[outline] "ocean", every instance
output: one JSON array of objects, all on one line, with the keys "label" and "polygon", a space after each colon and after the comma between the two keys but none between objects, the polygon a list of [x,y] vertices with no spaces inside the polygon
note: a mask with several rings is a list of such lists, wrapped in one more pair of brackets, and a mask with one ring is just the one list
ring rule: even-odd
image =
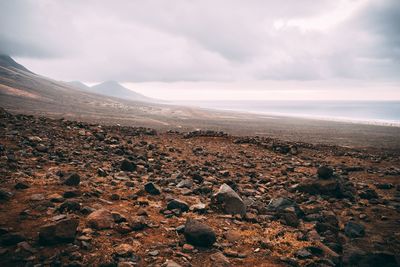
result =
[{"label": "ocean", "polygon": [[187,101],[176,103],[204,108],[221,110],[246,112],[269,115],[297,117],[325,120],[341,121],[358,123],[384,125],[400,127],[400,101]]}]

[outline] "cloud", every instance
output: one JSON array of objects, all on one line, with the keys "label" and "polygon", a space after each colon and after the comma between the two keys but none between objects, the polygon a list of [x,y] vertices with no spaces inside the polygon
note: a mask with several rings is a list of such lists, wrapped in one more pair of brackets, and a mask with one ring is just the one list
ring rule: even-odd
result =
[{"label": "cloud", "polygon": [[358,79],[398,79],[400,50],[399,19],[400,4],[398,0],[361,0],[315,1],[311,0],[251,1],[210,1],[159,0],[139,1],[118,0],[114,1],[90,0],[86,1],[12,0],[0,2],[0,52],[12,55],[36,72],[58,79],[69,80],[98,81],[111,79],[128,82],[143,81],[223,81],[246,80],[321,80],[341,78]]}]

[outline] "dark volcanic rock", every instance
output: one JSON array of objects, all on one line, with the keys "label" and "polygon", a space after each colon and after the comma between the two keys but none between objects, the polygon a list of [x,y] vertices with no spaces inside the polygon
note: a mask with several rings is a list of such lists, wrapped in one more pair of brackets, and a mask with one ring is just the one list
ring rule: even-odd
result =
[{"label": "dark volcanic rock", "polygon": [[345,225],[344,231],[346,235],[347,236],[352,238],[361,237],[365,236],[365,228],[363,225],[350,221]]},{"label": "dark volcanic rock", "polygon": [[168,202],[167,207],[168,210],[178,209],[182,211],[183,212],[187,212],[189,209],[189,205],[185,202],[181,200],[177,199],[173,199]]},{"label": "dark volcanic rock", "polygon": [[30,187],[29,185],[23,182],[19,182],[15,184],[14,188],[18,190],[21,190],[26,189]]},{"label": "dark volcanic rock", "polygon": [[226,184],[222,184],[218,191],[218,192],[213,195],[211,201],[214,205],[218,206],[223,209],[225,213],[232,214],[237,214],[244,215],[246,212],[246,206],[242,199],[240,197],[231,187]]},{"label": "dark volcanic rock", "polygon": [[25,240],[25,238],[22,234],[18,233],[7,233],[0,236],[0,244],[7,246],[15,245],[16,244]]},{"label": "dark volcanic rock", "polygon": [[13,195],[12,193],[4,189],[0,189],[0,201],[5,201],[10,199]]},{"label": "dark volcanic rock", "polygon": [[318,177],[322,179],[328,179],[332,177],[333,173],[333,169],[330,167],[326,166],[322,166],[318,168],[317,173]]},{"label": "dark volcanic rock", "polygon": [[216,235],[212,228],[196,220],[188,218],[185,225],[184,234],[185,237],[187,242],[193,245],[203,247],[209,247],[213,245],[215,243],[216,239]]},{"label": "dark volcanic rock", "polygon": [[68,218],[57,222],[49,224],[41,227],[39,231],[39,242],[43,245],[49,245],[66,242],[72,242],[75,238],[77,228],[79,224],[79,220],[76,218]]},{"label": "dark volcanic rock", "polygon": [[158,186],[151,182],[147,182],[149,183],[146,183],[144,187],[146,192],[152,195],[158,195],[162,192],[161,191]]},{"label": "dark volcanic rock", "polygon": [[267,206],[267,210],[272,211],[278,212],[283,212],[287,209],[293,208],[297,216],[303,216],[304,214],[303,212],[295,201],[291,199],[283,197],[279,197],[279,198],[272,199]]},{"label": "dark volcanic rock", "polygon": [[368,188],[359,193],[360,198],[365,199],[374,199],[378,198],[378,195],[376,191],[370,188]]},{"label": "dark volcanic rock", "polygon": [[67,175],[66,174],[66,178],[65,176],[64,179],[63,183],[66,185],[71,186],[75,186],[79,185],[80,181],[80,176],[76,173],[71,173]]},{"label": "dark volcanic rock", "polygon": [[131,161],[130,161],[126,159],[124,159],[121,163],[121,170],[123,171],[132,172],[136,170],[136,164]]}]

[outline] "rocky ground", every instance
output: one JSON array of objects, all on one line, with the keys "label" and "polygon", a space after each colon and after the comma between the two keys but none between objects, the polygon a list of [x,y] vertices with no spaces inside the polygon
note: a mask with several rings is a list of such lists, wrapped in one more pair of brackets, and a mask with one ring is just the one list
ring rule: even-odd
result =
[{"label": "rocky ground", "polygon": [[0,266],[279,266],[398,266],[400,251],[400,151],[360,150],[324,145],[288,142],[258,137],[235,137],[212,131],[183,133],[175,132],[158,133],[151,129],[117,126],[108,126],[22,115],[13,115],[1,109],[0,114]]}]

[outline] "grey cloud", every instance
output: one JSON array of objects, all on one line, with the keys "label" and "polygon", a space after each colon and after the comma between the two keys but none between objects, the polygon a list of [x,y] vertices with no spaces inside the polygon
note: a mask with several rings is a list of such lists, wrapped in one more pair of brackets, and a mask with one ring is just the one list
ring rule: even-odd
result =
[{"label": "grey cloud", "polygon": [[[17,57],[36,72],[59,79],[93,81],[109,80],[134,81],[220,80],[224,81],[245,79],[307,80],[340,78],[375,79],[398,79],[399,64],[400,20],[398,0],[384,0],[380,1],[366,0],[364,6],[345,20],[326,31],[311,30],[303,31],[299,28],[285,24],[288,20],[313,18],[328,13],[340,4],[351,0],[333,1],[295,0],[213,1],[209,0],[197,1],[165,1],[161,0],[137,1],[119,0],[115,1],[95,0],[82,1],[6,0],[0,2],[0,53],[6,53]],[[273,26],[280,21],[284,22],[280,29]]]}]

